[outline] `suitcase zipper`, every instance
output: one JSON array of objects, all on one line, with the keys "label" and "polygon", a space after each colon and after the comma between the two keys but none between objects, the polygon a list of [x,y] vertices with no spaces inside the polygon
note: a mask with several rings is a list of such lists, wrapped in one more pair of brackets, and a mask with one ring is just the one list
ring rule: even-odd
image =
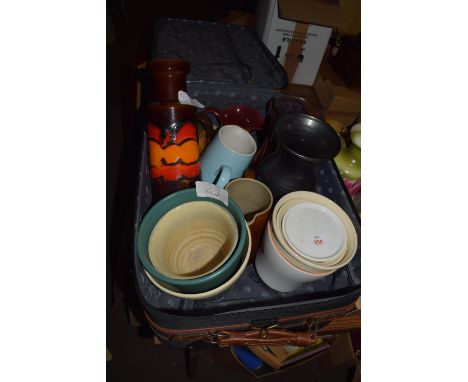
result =
[{"label": "suitcase zipper", "polygon": [[161,327],[152,321],[146,311],[143,312],[151,327],[160,333],[167,335],[170,340],[181,340],[179,341],[189,340],[193,341],[202,339],[211,343],[216,343],[216,338],[225,335],[219,332],[222,331],[236,329],[258,329],[261,331],[267,330],[281,324],[296,321],[305,320],[309,331],[315,324],[315,332],[318,328],[319,321],[326,320],[341,315],[346,314],[355,308],[354,303],[341,308],[328,310],[317,313],[311,313],[292,317],[277,319],[276,323],[259,328],[260,327],[250,324],[237,324],[217,327],[194,329],[169,329]]}]

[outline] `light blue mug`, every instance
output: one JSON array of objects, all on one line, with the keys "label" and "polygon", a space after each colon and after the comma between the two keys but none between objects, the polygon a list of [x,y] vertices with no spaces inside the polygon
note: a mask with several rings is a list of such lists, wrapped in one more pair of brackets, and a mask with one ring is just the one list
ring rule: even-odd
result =
[{"label": "light blue mug", "polygon": [[235,125],[226,125],[221,127],[216,135],[206,149],[201,157],[201,180],[206,182],[213,183],[218,187],[223,188],[232,179],[241,177],[251,161],[256,152],[257,148],[256,142],[248,132],[239,126]]}]

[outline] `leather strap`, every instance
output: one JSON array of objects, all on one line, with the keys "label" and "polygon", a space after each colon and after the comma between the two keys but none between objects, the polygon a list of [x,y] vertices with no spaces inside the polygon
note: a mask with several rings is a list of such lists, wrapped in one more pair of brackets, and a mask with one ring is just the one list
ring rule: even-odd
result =
[{"label": "leather strap", "polygon": [[236,346],[259,345],[288,345],[305,347],[313,344],[316,339],[315,333],[307,332],[293,332],[283,329],[273,328],[275,329],[267,329],[253,330],[241,332],[227,331],[223,331],[218,334],[215,339],[216,343],[220,346]]}]

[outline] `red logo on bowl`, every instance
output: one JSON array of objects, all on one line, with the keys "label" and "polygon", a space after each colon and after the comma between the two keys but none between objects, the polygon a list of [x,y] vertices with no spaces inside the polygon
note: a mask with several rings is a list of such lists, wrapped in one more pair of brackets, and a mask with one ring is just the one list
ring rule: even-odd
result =
[{"label": "red logo on bowl", "polygon": [[324,244],[323,240],[321,239],[314,239],[314,243],[315,245],[319,245],[319,246]]}]

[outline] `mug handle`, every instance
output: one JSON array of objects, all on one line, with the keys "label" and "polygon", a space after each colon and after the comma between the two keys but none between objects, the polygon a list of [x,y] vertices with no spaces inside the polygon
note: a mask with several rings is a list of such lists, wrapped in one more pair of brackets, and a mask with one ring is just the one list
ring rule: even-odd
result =
[{"label": "mug handle", "polygon": [[226,166],[222,166],[221,169],[221,173],[215,185],[220,188],[224,188],[227,184],[231,178],[231,170],[230,168]]}]

